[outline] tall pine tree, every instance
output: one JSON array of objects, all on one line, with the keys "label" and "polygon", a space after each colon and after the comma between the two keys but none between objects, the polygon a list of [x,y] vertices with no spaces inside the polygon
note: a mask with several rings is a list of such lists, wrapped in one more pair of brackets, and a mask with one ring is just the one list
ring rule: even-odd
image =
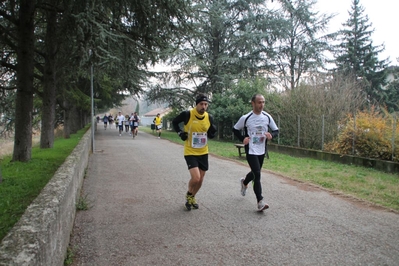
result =
[{"label": "tall pine tree", "polygon": [[345,75],[351,75],[358,80],[362,80],[364,85],[364,90],[369,100],[373,102],[384,103],[386,99],[386,94],[383,88],[386,82],[386,74],[385,69],[388,63],[388,59],[382,60],[378,60],[378,54],[384,50],[384,45],[374,46],[372,41],[371,36],[374,31],[367,15],[364,14],[365,10],[361,5],[359,0],[352,0],[351,10],[349,12],[349,19],[343,24],[344,29],[340,31],[342,42],[339,46],[337,51],[336,60],[337,70]]},{"label": "tall pine tree", "polygon": [[238,0],[229,1],[221,0],[214,1],[193,1],[192,16],[188,20],[191,24],[192,31],[185,35],[179,46],[174,51],[173,58],[166,64],[178,66],[174,70],[156,73],[160,80],[151,90],[147,91],[147,99],[152,102],[159,101],[168,102],[171,107],[178,109],[185,109],[187,105],[192,103],[193,96],[199,92],[209,94],[222,93],[231,87],[234,82],[240,79],[253,78],[271,69],[270,58],[273,52],[272,45],[275,43],[281,27],[281,21],[277,19],[277,14],[266,6],[272,1],[254,0]]},{"label": "tall pine tree", "polygon": [[285,21],[285,27],[282,27],[282,36],[276,44],[275,50],[276,54],[276,61],[275,59],[276,70],[282,80],[282,85],[287,89],[293,89],[297,88],[303,77],[324,68],[327,61],[325,52],[333,49],[330,44],[336,33],[330,34],[324,34],[333,15],[321,14],[317,12],[313,11],[316,1],[314,0],[291,0],[289,1],[281,1],[281,14]]},{"label": "tall pine tree", "polygon": [[[181,0],[166,1],[162,0],[147,1],[127,0],[105,1],[76,0],[70,1],[48,0],[44,1],[30,0],[1,1],[0,8],[0,46],[2,50],[0,75],[6,81],[0,87],[0,95],[8,97],[6,102],[2,97],[0,104],[7,103],[15,96],[15,135],[13,161],[29,161],[31,157],[33,119],[37,110],[42,110],[41,148],[51,148],[54,140],[53,128],[56,123],[57,114],[65,113],[63,120],[65,130],[68,119],[83,127],[90,110],[89,103],[90,97],[89,66],[95,65],[95,93],[97,107],[100,103],[107,107],[123,101],[125,91],[135,94],[141,92],[146,69],[149,64],[155,64],[160,58],[163,50],[168,50],[173,42],[177,42],[189,13],[188,8],[191,1]],[[72,111],[78,119],[70,119]],[[10,109],[2,106],[1,110]]]}]

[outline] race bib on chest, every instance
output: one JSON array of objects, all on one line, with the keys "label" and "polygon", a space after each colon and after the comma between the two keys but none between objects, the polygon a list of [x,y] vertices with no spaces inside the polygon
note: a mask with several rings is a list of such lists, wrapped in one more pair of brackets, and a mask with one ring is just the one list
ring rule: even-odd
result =
[{"label": "race bib on chest", "polygon": [[194,132],[192,133],[192,137],[191,146],[194,148],[201,148],[205,146],[206,146],[207,142],[207,133],[203,132]]},{"label": "race bib on chest", "polygon": [[251,142],[256,145],[260,145],[264,143],[266,138],[265,133],[261,128],[252,133],[251,136]]}]

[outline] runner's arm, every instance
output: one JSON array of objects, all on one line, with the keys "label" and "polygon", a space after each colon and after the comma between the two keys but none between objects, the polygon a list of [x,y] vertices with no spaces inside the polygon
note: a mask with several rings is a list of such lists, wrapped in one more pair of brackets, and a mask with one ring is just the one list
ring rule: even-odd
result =
[{"label": "runner's arm", "polygon": [[269,124],[268,126],[271,131],[272,132],[270,132],[273,138],[277,137],[279,133],[279,130],[274,120],[270,115],[269,117]]},{"label": "runner's arm", "polygon": [[243,115],[234,126],[232,129],[232,130],[234,134],[238,139],[242,143],[246,136],[243,136],[241,132],[241,131],[244,127],[244,124],[245,118]]},{"label": "runner's arm", "polygon": [[210,127],[209,128],[207,133],[209,138],[212,139],[216,136],[217,128],[215,124],[214,125],[213,117],[209,114]]},{"label": "runner's arm", "polygon": [[186,118],[187,120],[187,112],[189,111],[183,111],[176,117],[172,120],[172,124],[175,131],[177,133],[181,132],[183,130],[180,127],[180,123],[185,122],[183,123],[187,123]]}]

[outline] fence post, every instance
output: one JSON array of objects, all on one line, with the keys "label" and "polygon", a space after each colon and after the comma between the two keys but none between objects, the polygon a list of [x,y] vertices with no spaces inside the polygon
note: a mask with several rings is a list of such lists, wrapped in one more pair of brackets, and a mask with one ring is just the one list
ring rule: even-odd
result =
[{"label": "fence post", "polygon": [[[280,115],[278,115],[278,128],[280,131]],[[280,134],[278,134],[278,144],[280,144]]]},{"label": "fence post", "polygon": [[324,134],[325,126],[324,122],[325,124],[325,118],[323,113],[322,118],[322,138],[321,142],[322,140],[321,147],[322,152],[324,148]]},{"label": "fence post", "polygon": [[297,116],[298,120],[298,131],[297,142],[297,146],[300,147],[300,116],[299,115]]},{"label": "fence post", "polygon": [[393,123],[392,139],[392,153],[391,158],[392,162],[394,160],[395,152],[395,141],[396,125],[396,114],[394,114],[393,117],[393,121],[392,125]]},{"label": "fence post", "polygon": [[220,140],[220,134],[222,134],[224,133],[220,131],[220,123],[218,120],[218,124],[217,127],[219,130],[219,132],[217,134],[217,140]]},{"label": "fence post", "polygon": [[352,147],[352,155],[356,154],[355,153],[355,138],[356,134],[355,136],[356,132],[356,113],[354,113],[354,128],[353,132]]},{"label": "fence post", "polygon": [[[231,131],[232,139],[233,142],[234,140],[234,135],[233,131]],[[234,121],[232,121],[232,127],[231,128],[235,127],[234,126]]]}]

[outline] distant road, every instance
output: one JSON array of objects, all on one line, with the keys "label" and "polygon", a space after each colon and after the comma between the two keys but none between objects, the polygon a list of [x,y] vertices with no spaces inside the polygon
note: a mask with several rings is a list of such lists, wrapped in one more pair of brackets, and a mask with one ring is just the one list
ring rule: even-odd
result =
[{"label": "distant road", "polygon": [[134,140],[126,134],[120,138],[115,128],[104,130],[99,124],[95,139],[96,153],[91,156],[82,191],[92,207],[87,211],[80,211],[77,215],[71,245],[74,249],[74,265],[191,265],[383,265],[399,265],[399,215],[382,209],[369,207],[361,202],[356,202],[301,183],[292,181],[266,172],[261,173],[265,198],[271,207],[263,213],[256,212],[256,199],[251,189],[244,198],[240,194],[239,178],[248,172],[247,164],[210,156],[210,169],[207,174],[203,186],[196,197],[201,209],[188,212],[183,207],[189,174],[183,158],[183,146],[140,132],[138,137]]}]

